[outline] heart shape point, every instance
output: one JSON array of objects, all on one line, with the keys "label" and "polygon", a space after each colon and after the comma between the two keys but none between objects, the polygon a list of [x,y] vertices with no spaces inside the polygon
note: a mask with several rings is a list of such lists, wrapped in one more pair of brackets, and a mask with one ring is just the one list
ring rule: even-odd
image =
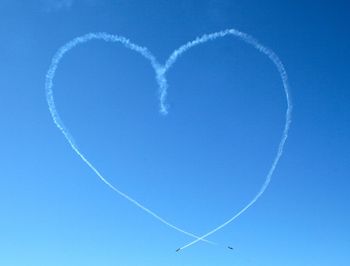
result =
[{"label": "heart shape point", "polygon": [[[110,34],[102,32],[95,33],[91,33],[75,38],[61,47],[54,56],[47,72],[45,85],[46,97],[50,113],[55,124],[64,136],[74,151],[103,182],[114,191],[161,222],[174,229],[195,239],[177,250],[178,251],[188,247],[199,241],[211,242],[205,239],[227,225],[236,219],[256,202],[261,196],[269,185],[273,174],[282,154],[285,143],[287,139],[291,122],[292,106],[292,102],[289,89],[287,74],[282,63],[276,54],[271,50],[261,44],[251,36],[235,29],[229,29],[209,34],[205,34],[185,44],[174,50],[163,65],[159,63],[154,55],[145,47],[140,46],[133,43],[128,39],[122,36]],[[139,202],[117,188],[106,179],[78,148],[68,130],[60,118],[55,105],[53,90],[53,82],[55,74],[60,62],[64,55],[78,45],[94,40],[101,40],[107,42],[118,43],[129,49],[138,53],[149,61],[155,72],[155,77],[157,81],[159,90],[159,110],[161,114],[168,115],[168,106],[166,103],[168,85],[166,77],[166,74],[180,56],[187,51],[195,46],[227,36],[235,37],[250,45],[270,59],[276,67],[280,75],[287,102],[287,107],[283,132],[275,157],[262,185],[254,197],[237,213],[236,213],[229,219],[202,236],[198,236],[190,232],[188,232],[174,225],[144,206]]]}]

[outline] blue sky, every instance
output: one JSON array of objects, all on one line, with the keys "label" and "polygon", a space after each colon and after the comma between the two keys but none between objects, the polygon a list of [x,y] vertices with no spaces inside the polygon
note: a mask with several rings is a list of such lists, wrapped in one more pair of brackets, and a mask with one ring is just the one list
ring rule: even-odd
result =
[{"label": "blue sky", "polygon": [[[349,76],[347,72],[349,59],[349,4],[344,1],[336,1],[331,4],[300,1],[209,1],[92,1],[6,1],[0,2],[0,30],[2,38],[0,45],[1,150],[0,201],[0,265],[121,265],[125,266],[190,265],[347,265],[349,258],[350,234],[349,177]],[[240,218],[211,237],[217,246],[199,243],[177,254],[175,249],[193,240],[167,227],[131,204],[106,187],[76,155],[52,122],[46,103],[44,87],[45,75],[52,57],[58,48],[76,36],[101,31],[122,35],[147,48],[163,63],[174,49],[201,34],[218,31],[227,28],[235,28],[252,35],[276,52],[284,63],[289,76],[294,105],[293,123],[283,156],[277,168],[270,186],[261,199]],[[204,234],[230,217],[252,198],[261,185],[273,158],[283,127],[286,104],[278,73],[269,60],[250,47],[235,39],[226,38],[196,47],[181,57],[167,75],[169,86],[169,115],[163,118],[158,111],[157,86],[152,68],[144,58],[118,45],[99,42],[91,42],[73,50],[64,58],[57,72],[54,88],[58,110],[81,150],[112,183],[181,228],[197,234]],[[227,250],[226,245],[234,246],[235,251]]]}]

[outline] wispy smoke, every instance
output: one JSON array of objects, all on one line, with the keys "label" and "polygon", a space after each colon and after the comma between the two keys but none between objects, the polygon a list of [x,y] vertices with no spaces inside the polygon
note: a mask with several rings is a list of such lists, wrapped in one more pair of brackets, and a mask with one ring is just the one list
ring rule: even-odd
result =
[{"label": "wispy smoke", "polygon": [[[105,33],[89,33],[89,34],[76,38],[61,47],[54,56],[46,76],[46,81],[45,85],[47,102],[54,122],[59,129],[63,134],[73,150],[104,183],[114,191],[152,216],[161,222],[174,229],[191,237],[197,238],[199,237],[174,225],[164,219],[140,203],[111,184],[82,153],[78,148],[68,130],[64,125],[63,121],[60,118],[57,110],[55,104],[53,92],[53,82],[58,65],[65,54],[78,45],[93,40],[101,40],[109,42],[119,43],[132,50],[140,54],[150,61],[151,64],[157,73],[157,80],[162,84],[161,88],[160,97],[162,100],[160,109],[163,114],[167,113],[164,103],[166,92],[166,82],[162,75],[158,75],[162,69],[152,54],[144,47],[139,46],[131,42],[124,37]],[[213,244],[213,242],[205,240],[205,242],[209,242]]]},{"label": "wispy smoke", "polygon": [[[262,45],[252,37],[234,29],[229,29],[210,34],[206,34],[189,42],[175,50],[168,58],[164,65],[160,64],[149,50],[145,47],[138,46],[123,36],[113,35],[105,33],[90,33],[72,40],[60,48],[54,56],[46,76],[46,81],[45,85],[47,102],[54,122],[66,139],[74,151],[103,182],[114,191],[161,222],[178,231],[196,239],[177,250],[182,250],[200,241],[210,242],[206,238],[227,225],[236,219],[255,203],[262,195],[270,183],[271,179],[279,160],[282,155],[284,146],[287,139],[291,122],[292,104],[289,88],[287,75],[283,65],[280,60],[274,52],[268,48]],[[65,54],[78,45],[94,40],[102,40],[108,42],[118,43],[129,49],[138,53],[148,60],[155,71],[155,75],[159,88],[159,109],[161,114],[166,115],[168,112],[168,107],[166,103],[166,99],[168,86],[166,78],[166,74],[180,56],[191,48],[201,44],[227,36],[235,37],[250,45],[269,58],[276,67],[281,78],[286,98],[287,106],[284,129],[280,141],[276,155],[261,187],[253,199],[246,204],[239,212],[235,214],[229,219],[209,232],[201,236],[197,236],[178,227],[169,222],[111,184],[79,150],[72,137],[60,118],[57,110],[55,106],[53,91],[53,82],[58,65]]]},{"label": "wispy smoke", "polygon": [[203,43],[227,36],[233,36],[249,44],[269,58],[276,67],[280,75],[287,102],[287,109],[285,115],[285,123],[283,132],[281,137],[276,155],[267,174],[264,182],[259,190],[252,200],[247,203],[241,210],[225,222],[193,241],[180,248],[180,250],[184,249],[211,235],[224,227],[236,219],[255,203],[262,195],[270,184],[272,176],[279,161],[283,153],[284,146],[287,139],[292,117],[292,109],[293,109],[287,74],[282,63],[276,54],[270,49],[264,46],[251,36],[242,32],[232,29],[226,30],[210,34],[206,34],[193,40],[182,46],[173,52],[165,64],[165,72],[174,64],[178,57],[191,48]]}]

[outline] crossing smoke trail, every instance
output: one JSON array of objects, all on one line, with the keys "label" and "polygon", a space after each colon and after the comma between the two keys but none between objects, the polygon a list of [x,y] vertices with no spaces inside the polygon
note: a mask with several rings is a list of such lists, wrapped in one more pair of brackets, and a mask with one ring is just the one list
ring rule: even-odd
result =
[{"label": "crossing smoke trail", "polygon": [[[74,141],[74,140],[60,118],[56,108],[53,93],[53,81],[58,65],[65,54],[78,45],[93,40],[103,40],[107,42],[119,42],[127,48],[139,53],[151,62],[154,69],[158,70],[161,68],[152,54],[145,47],[141,47],[131,42],[127,39],[121,36],[106,34],[108,33],[89,33],[89,34],[76,38],[61,47],[54,56],[46,76],[45,91],[46,89],[46,97],[50,112],[54,122],[60,131],[61,131],[71,147],[76,153],[99,178],[109,187],[114,191],[161,222],[174,229],[191,237],[197,238],[199,237],[174,225],[164,219],[140,203],[111,184],[80,151]],[[163,99],[160,112],[166,115],[166,111],[164,101],[166,95],[166,91],[162,91],[160,99]],[[161,75],[160,77],[157,77],[158,82],[163,82]],[[166,88],[166,83],[161,83],[164,85],[160,88]],[[213,244],[213,242],[206,240],[203,241]]]},{"label": "crossing smoke trail", "polygon": [[[292,106],[292,102],[289,89],[287,74],[281,61],[273,51],[262,45],[252,37],[234,29],[229,29],[210,34],[206,34],[191,41],[177,49],[172,53],[164,65],[159,64],[155,57],[149,52],[147,48],[134,44],[124,37],[105,33],[92,33],[76,38],[69,42],[59,49],[53,58],[49,69],[46,76],[46,84],[45,84],[47,103],[54,122],[65,137],[74,151],[102,181],[114,191],[152,216],[161,222],[178,231],[196,239],[177,250],[182,250],[200,241],[211,242],[205,239],[206,238],[224,227],[236,219],[255,203],[262,195],[265,191],[270,183],[271,179],[279,160],[282,155],[284,146],[287,139],[291,122]],[[80,151],[59,116],[55,105],[52,87],[53,87],[53,81],[58,65],[65,54],[78,45],[93,40],[102,40],[108,42],[120,43],[127,48],[137,52],[150,61],[156,75],[156,79],[159,87],[160,113],[165,115],[169,112],[166,103],[166,99],[168,86],[166,78],[166,73],[183,53],[187,51],[191,48],[208,41],[212,41],[230,35],[237,38],[249,44],[266,56],[274,63],[280,75],[282,81],[287,103],[287,109],[285,117],[286,118],[283,133],[279,143],[277,153],[267,174],[264,182],[260,189],[253,199],[237,213],[225,222],[207,233],[199,237],[176,226],[170,223],[126,194],[115,187],[106,179]]]},{"label": "crossing smoke trail", "polygon": [[284,145],[287,139],[292,117],[292,101],[290,93],[287,74],[282,63],[276,54],[268,48],[262,45],[255,39],[251,36],[233,29],[226,30],[210,34],[206,34],[182,46],[173,52],[165,64],[165,69],[167,70],[175,63],[176,59],[191,48],[203,43],[217,39],[229,35],[231,35],[251,45],[260,52],[266,55],[275,65],[280,75],[282,81],[287,103],[287,110],[285,116],[285,123],[281,139],[279,143],[277,153],[267,174],[264,182],[260,189],[253,199],[237,213],[225,222],[212,230],[193,241],[179,248],[180,251],[200,241],[218,231],[236,219],[255,203],[262,195],[270,184],[272,176],[283,152]]}]

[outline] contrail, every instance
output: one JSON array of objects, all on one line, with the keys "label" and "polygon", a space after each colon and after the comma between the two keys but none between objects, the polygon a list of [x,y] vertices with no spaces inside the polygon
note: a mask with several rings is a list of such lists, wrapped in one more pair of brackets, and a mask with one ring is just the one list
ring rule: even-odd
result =
[{"label": "contrail", "polygon": [[[55,104],[53,92],[53,81],[58,65],[65,54],[78,45],[93,40],[102,40],[108,42],[119,42],[127,48],[139,53],[147,59],[148,59],[155,70],[161,69],[154,56],[144,47],[139,46],[131,42],[124,37],[105,33],[90,33],[74,39],[60,48],[54,56],[46,76],[45,91],[46,89],[46,97],[50,112],[54,122],[58,128],[62,133],[74,151],[103,182],[114,191],[161,222],[174,229],[191,237],[197,238],[199,237],[174,225],[164,219],[140,203],[111,184],[83,154],[78,148],[69,132],[60,118],[57,110]],[[160,108],[161,113],[166,114],[166,110],[163,99],[163,104]],[[163,89],[167,82],[160,77],[156,79],[163,84]],[[162,100],[165,96],[167,91],[163,90],[160,97]],[[203,241],[213,244],[215,243],[204,239]]]},{"label": "contrail", "polygon": [[262,45],[255,39],[249,35],[233,29],[226,30],[210,34],[205,34],[187,43],[174,51],[167,60],[164,67],[166,72],[175,63],[178,57],[191,48],[203,43],[227,36],[231,35],[251,45],[260,52],[266,55],[275,65],[280,75],[282,82],[286,98],[287,106],[285,117],[285,123],[282,135],[278,147],[277,153],[267,174],[264,182],[258,192],[251,201],[250,201],[237,213],[225,222],[212,230],[193,241],[178,249],[182,250],[213,234],[227,225],[236,219],[255,203],[262,195],[270,184],[272,176],[283,152],[284,146],[287,139],[290,127],[293,107],[289,87],[287,74],[282,63],[276,54],[270,49]]},{"label": "contrail", "polygon": [[[265,191],[271,181],[271,178],[282,154],[285,143],[287,139],[291,122],[292,106],[292,102],[290,94],[287,75],[284,66],[276,54],[268,48],[262,45],[255,39],[249,35],[234,29],[230,29],[210,34],[206,34],[189,42],[175,50],[169,57],[164,65],[159,64],[155,57],[147,48],[136,45],[126,38],[121,36],[104,33],[92,33],[76,38],[69,42],[59,49],[53,58],[49,69],[46,76],[46,84],[45,84],[47,103],[54,122],[59,129],[63,134],[72,148],[78,155],[99,178],[109,187],[123,197],[143,210],[148,213],[161,222],[178,231],[196,239],[177,250],[182,250],[200,241],[212,243],[204,238],[206,238],[227,225],[236,219],[255,203]],[[61,60],[66,53],[78,45],[85,43],[91,40],[102,40],[108,42],[120,43],[127,48],[137,52],[150,61],[153,68],[155,70],[156,78],[159,88],[160,113],[164,115],[168,114],[168,107],[166,103],[166,99],[168,86],[166,78],[166,73],[172,66],[180,56],[191,48],[209,41],[211,41],[230,35],[237,38],[249,44],[259,51],[267,56],[275,65],[280,75],[282,81],[287,103],[287,110],[285,116],[285,123],[283,133],[279,143],[277,153],[267,174],[264,182],[258,192],[248,204],[244,206],[241,210],[225,222],[209,232],[201,236],[197,236],[178,227],[170,223],[126,194],[115,187],[95,168],[80,151],[59,116],[55,106],[52,88],[56,70]]]}]

